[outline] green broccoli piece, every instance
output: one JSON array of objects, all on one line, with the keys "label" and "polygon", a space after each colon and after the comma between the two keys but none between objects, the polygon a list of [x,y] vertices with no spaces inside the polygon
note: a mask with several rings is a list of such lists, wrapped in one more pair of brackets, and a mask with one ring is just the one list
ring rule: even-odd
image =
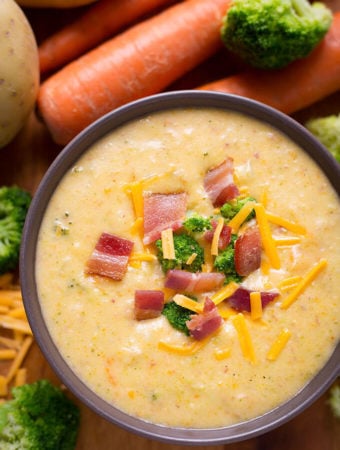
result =
[{"label": "green broccoli piece", "polygon": [[[250,201],[257,201],[252,197],[247,197],[241,198],[239,197],[228,202],[223,205],[220,209],[220,213],[225,219],[230,220],[237,214],[244,205]],[[253,210],[248,216],[245,221],[247,221],[255,217],[255,211]]]},{"label": "green broccoli piece", "polygon": [[[165,274],[169,269],[181,269],[186,270],[192,272],[196,272],[201,270],[202,265],[204,262],[204,250],[192,236],[185,234],[179,234],[173,236],[174,240],[175,259],[167,259],[163,258],[162,243],[161,239],[157,240],[155,244],[158,250],[157,257]],[[186,262],[193,253],[196,253],[197,255],[191,264],[186,264]]]},{"label": "green broccoli piece", "polygon": [[335,384],[330,388],[329,393],[328,404],[329,404],[333,413],[336,418],[340,418],[340,386],[339,384]]},{"label": "green broccoli piece", "polygon": [[13,399],[0,405],[0,449],[5,450],[74,450],[76,443],[80,420],[80,412],[78,407],[66,396],[62,390],[55,386],[47,380],[40,380],[34,383],[19,386],[12,389]]},{"label": "green broccoli piece", "polygon": [[189,329],[187,327],[186,322],[190,320],[192,315],[196,313],[188,309],[177,304],[173,300],[164,305],[162,313],[168,320],[172,327],[182,332],[188,336],[190,335]]},{"label": "green broccoli piece", "polygon": [[183,227],[189,232],[194,233],[200,233],[212,229],[211,219],[206,217],[200,216],[196,214],[185,219],[183,223]]},{"label": "green broccoli piece", "polygon": [[233,234],[231,241],[227,248],[221,252],[217,255],[214,261],[214,266],[216,270],[224,274],[225,274],[226,278],[225,282],[228,283],[234,281],[238,283],[242,280],[241,276],[237,274],[235,267],[234,254],[235,253],[234,249],[234,245],[238,235]]},{"label": "green broccoli piece", "polygon": [[306,128],[325,146],[340,164],[340,114],[338,115],[331,115],[323,117],[315,118],[308,120],[305,124]]},{"label": "green broccoli piece", "polygon": [[15,186],[10,187],[4,186],[0,188],[0,275],[16,268],[18,262],[22,232],[26,216],[31,200],[31,195],[27,192]]},{"label": "green broccoli piece", "polygon": [[332,11],[321,2],[310,3],[306,0],[233,0],[232,5],[224,17],[221,32],[221,38],[227,48],[239,56],[249,64],[255,67],[263,69],[275,69],[283,67],[295,60],[306,57],[322,39],[330,28],[333,17]]}]

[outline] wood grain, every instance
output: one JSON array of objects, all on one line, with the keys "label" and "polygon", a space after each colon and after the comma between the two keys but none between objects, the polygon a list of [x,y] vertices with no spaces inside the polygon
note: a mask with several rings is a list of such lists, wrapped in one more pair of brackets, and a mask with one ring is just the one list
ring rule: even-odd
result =
[{"label": "wood grain", "polygon": [[[203,450],[340,450],[340,421],[334,418],[327,403],[327,392],[315,403],[294,419],[278,428],[259,437],[228,445],[202,446]],[[10,185],[14,183],[28,190],[33,194],[49,166],[62,149],[53,142],[46,128],[34,111],[25,126],[11,144],[1,150],[0,167],[0,185]],[[109,449],[126,450],[136,449],[141,450],[166,450],[193,449],[198,447],[174,445],[154,441],[135,435],[112,424],[97,415],[78,400],[74,399],[80,407],[82,418],[77,450],[105,450]],[[48,34],[76,16],[80,10],[65,13],[57,11],[35,10],[27,10],[27,15],[37,36],[38,42]],[[42,378],[48,378],[56,383],[60,382],[35,343],[29,353],[26,363],[29,370],[29,382]],[[221,73],[221,61],[226,55],[220,54],[176,83],[176,88],[186,88],[197,85],[198,80],[207,80]],[[294,115],[294,118],[302,123],[311,116],[340,112],[340,91],[328,98]],[[337,10],[340,2],[327,2]],[[237,61],[233,67],[237,70]]]}]

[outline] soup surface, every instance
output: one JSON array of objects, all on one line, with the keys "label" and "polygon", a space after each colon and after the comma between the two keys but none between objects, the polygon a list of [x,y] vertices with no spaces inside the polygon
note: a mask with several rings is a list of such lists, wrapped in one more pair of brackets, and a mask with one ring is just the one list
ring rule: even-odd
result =
[{"label": "soup surface", "polygon": [[[125,412],[154,423],[182,427],[205,428],[227,426],[265,413],[291,397],[307,383],[329,358],[339,339],[340,216],[339,199],[327,180],[313,161],[285,136],[267,125],[237,113],[213,109],[193,109],[165,111],[128,123],[104,137],[87,151],[63,178],[48,206],[39,235],[36,272],[39,297],[48,328],[59,350],[69,365],[90,388],[103,398]],[[217,331],[199,341],[172,327],[164,314],[144,320],[135,319],[135,290],[160,290],[165,292],[165,302],[172,301],[174,292],[164,288],[165,275],[157,259],[154,244],[143,245],[138,218],[138,196],[133,197],[133,186],[150,194],[186,193],[186,210],[208,217],[218,213],[205,189],[204,180],[207,173],[228,158],[233,160],[233,179],[239,190],[239,197],[250,195],[258,207],[256,216],[240,227],[259,226],[261,233],[261,266],[237,282],[247,289],[258,292],[274,292],[278,295],[257,313],[233,309],[226,299],[215,306],[223,319]],[[134,243],[125,275],[119,280],[88,273],[86,267],[102,232],[111,233]],[[199,303],[213,297],[214,291],[196,295]],[[207,263],[203,270],[215,270]]]}]

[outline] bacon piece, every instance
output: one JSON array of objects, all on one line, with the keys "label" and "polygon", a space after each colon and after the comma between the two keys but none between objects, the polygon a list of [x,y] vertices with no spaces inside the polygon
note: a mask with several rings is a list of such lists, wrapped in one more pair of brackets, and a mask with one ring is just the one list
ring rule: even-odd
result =
[{"label": "bacon piece", "polygon": [[197,340],[201,340],[218,330],[222,323],[222,318],[219,314],[216,306],[211,299],[207,297],[205,300],[203,312],[199,314],[192,315],[190,320],[186,322],[188,328],[192,337]]},{"label": "bacon piece", "polygon": [[257,226],[253,226],[246,229],[244,233],[238,237],[235,243],[235,251],[234,255],[236,272],[241,276],[246,276],[260,267],[261,261],[261,255],[262,251],[261,244],[261,236],[259,230]]},{"label": "bacon piece", "polygon": [[[250,299],[250,294],[252,291],[247,289],[243,287],[239,287],[227,300],[231,307],[240,312],[244,311],[251,312]],[[261,292],[261,298],[262,308],[264,308],[279,295],[277,292],[271,291]]]},{"label": "bacon piece", "polygon": [[170,228],[174,231],[180,228],[187,209],[187,194],[183,192],[182,193],[160,194],[149,194],[144,196],[144,234],[143,243],[147,245],[160,238],[162,231]]},{"label": "bacon piece", "polygon": [[204,180],[204,187],[214,207],[222,206],[226,202],[233,199],[239,195],[239,191],[237,187],[234,182],[233,173],[233,158],[228,158],[217,166],[209,170],[206,174]]},{"label": "bacon piece", "polygon": [[[218,245],[218,249],[220,250],[224,250],[229,244],[231,240],[231,234],[232,230],[231,227],[227,226],[228,225],[223,225],[219,238]],[[212,229],[205,232],[204,235],[204,239],[208,242],[212,242],[214,234],[216,229],[217,224],[216,220],[211,222],[212,226]]]},{"label": "bacon piece", "polygon": [[218,288],[222,286],[225,279],[225,277],[223,274],[214,272],[201,272],[193,273],[178,269],[168,270],[165,281],[165,287],[173,289],[177,291],[198,293],[201,292],[207,292]]},{"label": "bacon piece", "polygon": [[126,272],[129,258],[133,247],[133,242],[127,239],[119,237],[115,235],[103,232],[98,240],[94,250],[86,264],[85,271],[86,273],[108,277],[118,281],[122,280]]},{"label": "bacon piece", "polygon": [[142,320],[159,317],[161,314],[164,304],[164,292],[157,290],[136,290],[135,294],[134,313],[137,320]]}]

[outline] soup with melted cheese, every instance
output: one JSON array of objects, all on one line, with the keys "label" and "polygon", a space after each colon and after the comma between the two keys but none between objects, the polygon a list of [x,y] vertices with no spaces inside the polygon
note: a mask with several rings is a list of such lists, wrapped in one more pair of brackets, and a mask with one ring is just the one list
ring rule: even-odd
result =
[{"label": "soup with melted cheese", "polygon": [[[123,125],[100,140],[85,152],[64,177],[50,201],[39,234],[36,272],[40,302],[45,320],[58,349],[74,372],[97,394],[123,411],[153,423],[178,427],[208,428],[226,426],[261,415],[295,395],[324,365],[338,342],[340,309],[338,286],[340,271],[340,214],[339,199],[327,179],[313,161],[287,137],[268,125],[238,113],[208,108],[188,108],[155,113]],[[156,256],[157,251],[154,242],[143,244],[143,204],[146,195],[185,193],[185,214],[197,214],[206,218],[215,217],[215,251],[219,235],[220,205],[214,205],[204,183],[207,173],[227,160],[232,162],[231,184],[237,187],[237,197],[252,199],[248,212],[255,211],[249,221],[239,215],[234,221],[232,235],[252,226],[258,227],[261,239],[261,262],[250,273],[235,280],[224,279],[223,283],[194,294],[165,286],[165,274]],[[190,310],[194,302],[202,306],[207,298],[212,299],[214,312],[221,318],[218,328],[199,339],[175,329],[163,313],[143,320],[135,320],[135,291],[161,291],[167,304],[175,298]],[[120,280],[88,271],[88,263],[102,233],[112,234],[134,244]],[[232,307],[227,297],[239,286],[254,293],[274,292],[276,297],[263,307],[254,294],[250,311]],[[204,239],[204,231],[199,237],[205,257],[202,273],[214,273],[213,240]],[[173,237],[181,233],[181,224],[170,224],[167,244],[164,234],[164,251],[173,251]]]}]

